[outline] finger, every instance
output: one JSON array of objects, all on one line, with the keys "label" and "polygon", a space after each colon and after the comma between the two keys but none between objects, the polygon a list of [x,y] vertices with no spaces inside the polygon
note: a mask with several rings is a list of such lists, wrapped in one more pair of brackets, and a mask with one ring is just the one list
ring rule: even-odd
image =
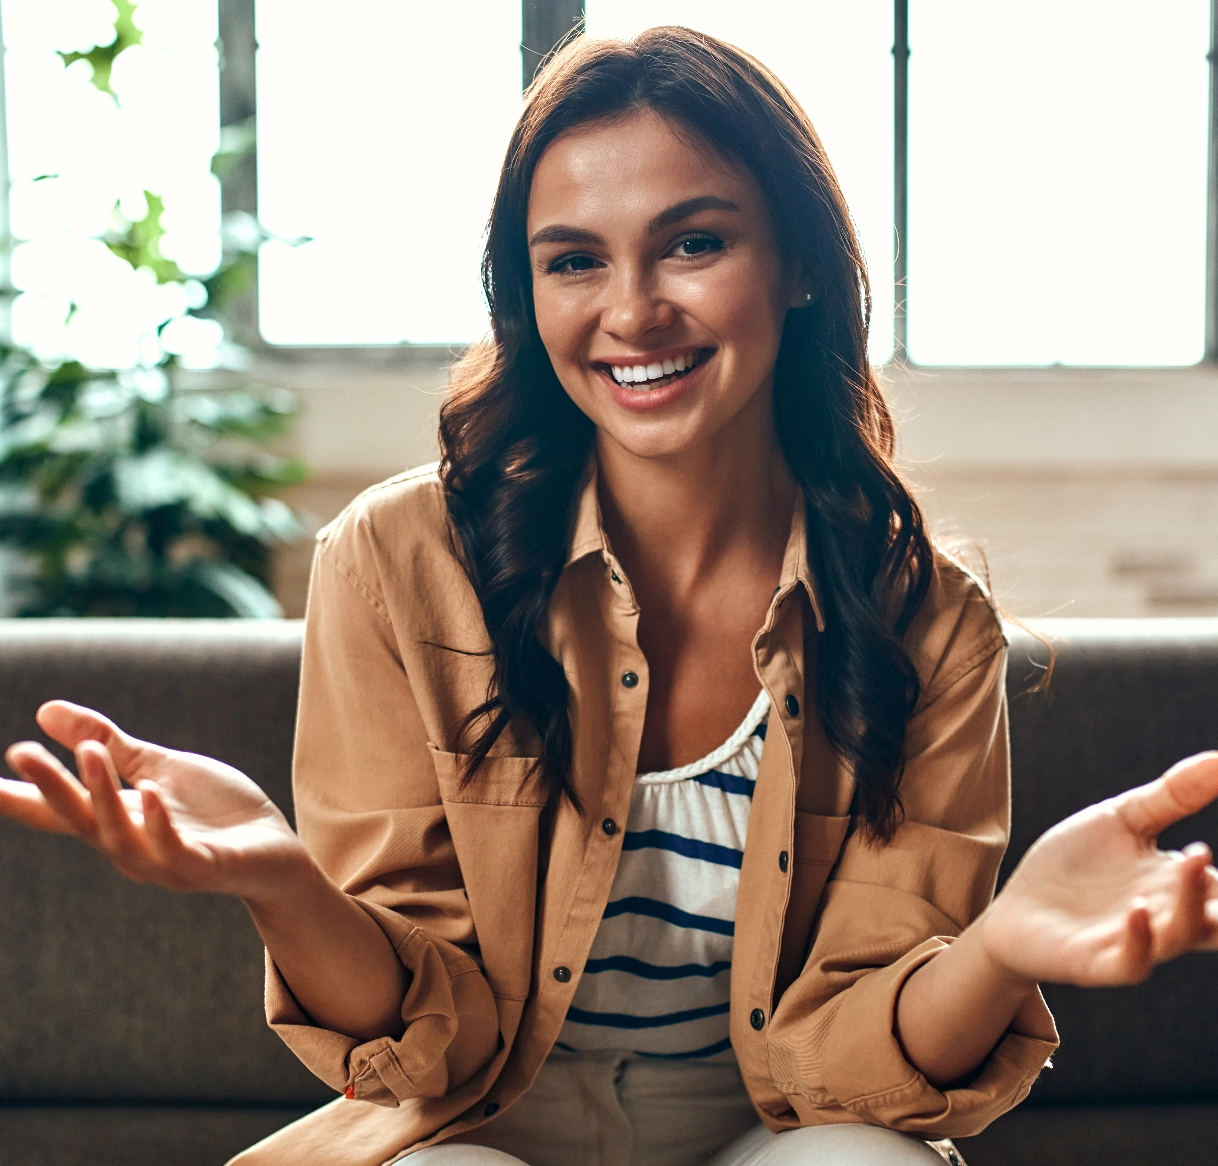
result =
[{"label": "finger", "polygon": [[141,835],[120,796],[121,785],[112,759],[107,749],[97,741],[85,740],[76,747],[77,764],[82,783],[91,795],[93,816],[96,823],[96,843],[115,860],[127,862],[143,857],[146,851]]},{"label": "finger", "polygon": [[1114,799],[1117,812],[1130,829],[1147,839],[1155,838],[1168,826],[1198,811],[1218,797],[1218,751],[1209,751],[1181,760],[1155,781],[1128,791]]},{"label": "finger", "polygon": [[1205,911],[1208,879],[1207,870],[1211,855],[1208,847],[1202,843],[1195,843],[1186,849],[1179,873],[1180,883],[1178,895],[1168,922],[1157,931],[1154,955],[1156,963],[1165,961],[1196,947],[1209,935],[1210,928]]},{"label": "finger", "polygon": [[16,781],[0,778],[0,813],[32,828],[55,833],[72,833],[71,826],[48,804],[38,787],[27,781]]},{"label": "finger", "polygon": [[1144,900],[1138,899],[1133,902],[1126,920],[1120,955],[1126,982],[1134,983],[1143,981],[1148,977],[1153,967],[1153,934],[1149,909]]},{"label": "finger", "polygon": [[157,859],[168,866],[179,866],[193,854],[183,841],[161,797],[158,789],[153,782],[142,782],[139,787],[144,815],[144,824],[150,848]]},{"label": "finger", "polygon": [[21,777],[35,785],[49,806],[63,821],[68,830],[84,840],[92,842],[96,832],[90,795],[69,771],[42,745],[32,742],[21,742],[10,747],[6,754],[7,763]]},{"label": "finger", "polygon": [[56,700],[42,704],[36,715],[37,724],[54,740],[75,752],[78,745],[87,740],[98,741],[109,750],[119,772],[125,775],[129,775],[149,751],[157,748],[125,733],[107,718],[93,710],[67,701]]}]

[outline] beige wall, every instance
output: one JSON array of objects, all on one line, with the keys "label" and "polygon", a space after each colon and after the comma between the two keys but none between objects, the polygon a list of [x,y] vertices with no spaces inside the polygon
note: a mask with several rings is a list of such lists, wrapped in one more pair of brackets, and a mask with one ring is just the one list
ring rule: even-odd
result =
[{"label": "beige wall", "polygon": [[[900,453],[936,530],[969,541],[988,559],[993,586],[1009,610],[1018,615],[1118,616],[1160,614],[1218,614],[1218,372],[1208,369],[1164,370],[924,370],[888,371],[889,395],[900,422]],[[262,368],[260,377],[295,389],[302,411],[290,443],[313,467],[313,482],[294,491],[290,500],[319,524],[331,518],[357,491],[387,475],[434,458],[436,414],[448,378],[443,361],[408,353],[397,367],[327,362]],[[289,615],[303,611],[310,548],[303,545],[281,555],[277,588]]]}]

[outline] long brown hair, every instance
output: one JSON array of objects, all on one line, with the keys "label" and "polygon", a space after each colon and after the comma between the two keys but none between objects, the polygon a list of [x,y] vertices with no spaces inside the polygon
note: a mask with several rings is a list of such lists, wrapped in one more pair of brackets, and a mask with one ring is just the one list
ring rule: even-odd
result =
[{"label": "long brown hair", "polygon": [[486,701],[472,712],[464,729],[480,728],[470,743],[467,776],[470,780],[508,724],[518,718],[541,738],[541,774],[553,798],[570,794],[572,745],[566,677],[536,636],[565,561],[568,522],[595,430],[562,389],[542,344],[534,315],[526,223],[533,172],[547,147],[567,129],[644,110],[657,112],[753,176],[766,198],[781,246],[813,272],[820,293],[812,307],[788,312],[776,366],[774,405],[782,448],[807,502],[809,554],[821,589],[827,625],[816,652],[819,709],[828,737],[855,775],[855,813],[868,836],[889,839],[900,820],[899,786],[908,718],[918,699],[919,679],[900,643],[928,588],[931,552],[919,508],[895,469],[893,421],[866,356],[871,301],[864,259],[835,175],[809,119],[783,84],[754,58],[712,37],[679,27],[661,27],[626,42],[578,37],[557,53],[534,82],[509,145],[493,207],[482,271],[494,335],[457,366],[453,389],[440,411],[441,473],[454,529],[490,635],[496,667]]}]

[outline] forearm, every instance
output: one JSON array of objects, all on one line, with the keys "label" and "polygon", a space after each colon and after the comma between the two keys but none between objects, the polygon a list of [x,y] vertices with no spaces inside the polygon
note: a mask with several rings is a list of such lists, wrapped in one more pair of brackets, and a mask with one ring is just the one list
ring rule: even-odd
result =
[{"label": "forearm", "polygon": [[410,979],[384,932],[362,908],[327,877],[302,847],[288,874],[277,882],[273,892],[244,900],[271,957],[299,1004],[319,1025],[361,1040],[402,1035],[401,1004]]},{"label": "forearm", "polygon": [[985,918],[984,914],[951,945],[917,970],[907,981],[897,1002],[896,1034],[908,1058],[934,1086],[941,1088],[971,1073],[993,1049],[1036,984],[1015,975],[998,965],[985,950],[981,934]]}]

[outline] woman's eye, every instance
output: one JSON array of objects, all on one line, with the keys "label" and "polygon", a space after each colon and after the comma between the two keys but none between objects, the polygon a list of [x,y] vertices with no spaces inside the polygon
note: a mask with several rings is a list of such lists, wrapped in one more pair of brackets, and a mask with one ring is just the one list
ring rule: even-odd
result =
[{"label": "woman's eye", "polygon": [[691,236],[678,241],[674,248],[674,252],[681,258],[695,258],[713,252],[721,250],[724,242],[712,236]]},{"label": "woman's eye", "polygon": [[576,254],[564,256],[552,262],[548,270],[552,273],[572,273],[592,270],[597,264],[595,258],[586,254]]}]

